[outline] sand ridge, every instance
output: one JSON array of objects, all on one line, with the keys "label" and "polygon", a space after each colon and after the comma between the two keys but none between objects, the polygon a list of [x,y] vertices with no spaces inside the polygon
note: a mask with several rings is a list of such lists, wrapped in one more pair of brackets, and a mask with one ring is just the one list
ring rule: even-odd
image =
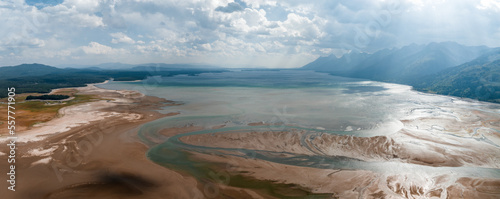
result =
[{"label": "sand ridge", "polygon": [[[78,94],[97,95],[104,100],[99,100],[67,107],[60,111],[61,116],[29,130],[19,132],[17,157],[16,162],[16,175],[17,183],[16,192],[6,192],[2,191],[3,197],[16,199],[35,198],[88,198],[92,197],[111,198],[162,198],[166,195],[176,198],[192,198],[197,195],[202,195],[198,189],[196,180],[160,166],[150,161],[144,155],[148,148],[138,140],[136,135],[137,129],[141,124],[169,115],[156,112],[161,107],[173,104],[163,99],[143,95],[134,91],[116,91],[97,88],[93,84],[86,87],[78,88]],[[0,150],[3,156],[7,150],[2,143]],[[1,161],[0,168],[6,168],[6,161]],[[2,180],[0,187],[7,187],[6,182]]]},{"label": "sand ridge", "polygon": [[[177,104],[159,98],[147,96],[134,91],[116,91],[103,89],[91,85],[77,89],[79,94],[96,95],[102,99],[66,107],[60,110],[61,117],[20,132],[18,173],[19,191],[6,193],[7,198],[141,198],[276,198],[264,190],[238,187],[216,181],[217,193],[212,194],[205,188],[215,182],[196,179],[185,172],[172,170],[152,162],[145,155],[149,148],[138,140],[137,132],[140,125],[163,117],[174,115],[179,113],[161,114],[156,112],[160,107]],[[281,132],[262,132],[214,133],[181,137],[180,141],[195,145],[211,147],[252,149],[306,155],[343,156],[369,161],[389,161],[411,165],[444,166],[474,166],[499,169],[498,158],[481,156],[481,152],[488,154],[497,154],[498,148],[481,140],[477,140],[466,136],[482,134],[490,137],[497,135],[479,127],[497,127],[496,118],[490,118],[484,113],[474,113],[475,117],[469,121],[464,117],[452,118],[445,116],[432,120],[428,117],[406,118],[400,122],[405,126],[397,134],[369,137],[361,137],[315,133],[289,129]],[[226,154],[189,152],[194,160],[219,165],[212,171],[233,176],[242,176],[263,183],[282,184],[289,188],[275,191],[301,195],[305,191],[309,193],[324,194],[330,198],[444,198],[448,197],[483,198],[499,198],[500,183],[498,179],[467,177],[458,177],[454,175],[421,175],[412,170],[396,173],[361,170],[324,169],[275,163],[254,158],[245,158]],[[173,127],[163,129],[156,133],[169,137],[200,130],[207,128],[194,124],[183,127]],[[473,130],[459,131],[457,135],[451,135],[453,129],[464,129],[473,124]],[[440,125],[419,125],[425,120],[437,121]],[[248,124],[254,126],[265,125],[262,121]],[[0,155],[5,155],[6,149],[0,147]],[[225,128],[222,124],[212,129]],[[5,162],[0,162],[0,167],[5,168]],[[462,126],[453,126],[458,120]],[[476,120],[490,121],[482,124]],[[464,150],[448,150],[456,147]]]}]

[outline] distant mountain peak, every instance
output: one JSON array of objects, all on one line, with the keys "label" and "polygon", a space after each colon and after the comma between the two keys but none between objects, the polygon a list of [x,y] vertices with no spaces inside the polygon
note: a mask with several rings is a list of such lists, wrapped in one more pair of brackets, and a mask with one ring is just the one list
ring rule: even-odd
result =
[{"label": "distant mountain peak", "polygon": [[52,66],[45,65],[43,64],[33,63],[31,64],[22,64],[15,66],[10,66],[0,67],[0,77],[10,77],[12,78],[28,76],[38,76],[45,75],[53,73],[61,72],[63,70]]},{"label": "distant mountain peak", "polygon": [[331,73],[335,75],[370,79],[374,80],[404,82],[420,77],[436,73],[443,70],[472,60],[488,50],[490,48],[484,47],[473,47],[461,45],[455,42],[434,42],[424,45],[411,44],[400,48],[387,49],[383,49],[370,54],[353,52],[345,54],[340,58],[332,57],[321,57],[301,68],[305,69]]},{"label": "distant mountain peak", "polygon": [[3,68],[18,68],[16,69],[24,68],[29,68],[27,69],[34,68],[32,69],[39,68],[37,69],[41,68],[52,69],[57,70],[58,68],[51,66],[43,64],[35,63],[30,64],[26,63],[25,63],[18,65],[14,66],[10,66],[0,67],[0,69]]}]

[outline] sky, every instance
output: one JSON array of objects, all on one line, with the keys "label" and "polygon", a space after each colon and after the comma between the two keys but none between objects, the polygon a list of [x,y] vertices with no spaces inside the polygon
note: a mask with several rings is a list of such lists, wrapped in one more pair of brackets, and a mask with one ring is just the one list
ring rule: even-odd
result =
[{"label": "sky", "polygon": [[347,0],[343,1],[325,0],[129,0],[1,0],[0,8],[0,66],[13,65],[24,63],[41,63],[55,66],[72,64],[87,65],[114,62],[134,64],[149,63],[184,63],[207,64],[225,67],[252,67],[285,68],[300,67],[322,56],[341,55],[352,51],[371,52],[386,48],[400,47],[414,43],[423,44],[434,42],[452,41],[471,46],[484,45],[491,47],[500,47],[500,0]]}]

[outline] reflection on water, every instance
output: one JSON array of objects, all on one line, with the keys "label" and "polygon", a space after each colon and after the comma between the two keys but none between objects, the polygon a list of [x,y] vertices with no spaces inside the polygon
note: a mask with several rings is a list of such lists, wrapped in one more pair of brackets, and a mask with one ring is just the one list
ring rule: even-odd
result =
[{"label": "reflection on water", "polygon": [[[461,167],[452,168],[446,167],[432,167],[392,161],[386,162],[367,162],[348,157],[290,154],[285,156],[281,153],[246,149],[206,147],[187,144],[178,140],[182,137],[191,135],[239,130],[238,132],[252,131],[283,131],[293,129],[300,129],[310,134],[323,133],[368,137],[380,135],[394,135],[404,128],[432,133],[446,133],[467,138],[468,132],[462,129],[451,132],[443,132],[450,128],[443,121],[459,121],[463,122],[477,120],[470,112],[479,110],[496,118],[500,115],[500,106],[496,104],[468,101],[450,97],[413,92],[409,86],[337,77],[321,73],[305,71],[245,71],[208,74],[201,74],[197,76],[180,76],[160,78],[156,77],[139,82],[112,82],[99,86],[110,89],[133,89],[148,95],[156,96],[183,103],[183,105],[165,107],[162,112],[181,112],[176,116],[164,118],[144,125],[139,134],[143,141],[153,146],[147,155],[154,161],[166,166],[170,165],[191,168],[191,174],[196,175],[196,170],[183,151],[195,151],[205,153],[226,153],[231,155],[254,154],[255,158],[285,164],[309,167],[343,169],[360,169],[381,172],[391,171],[396,172],[454,173],[466,176],[491,177],[500,178],[500,171],[496,169]],[[159,130],[169,127],[182,127],[194,124],[208,129],[169,137],[158,134]],[[484,143],[495,144],[493,138],[482,136]],[[250,123],[271,124],[265,127],[250,127]],[[439,118],[436,122],[419,120],[426,117]],[[217,125],[225,125],[225,128],[212,130]],[[490,128],[497,133],[499,129]],[[238,151],[242,153],[234,153],[230,151]],[[406,125],[400,121],[407,121]]]}]

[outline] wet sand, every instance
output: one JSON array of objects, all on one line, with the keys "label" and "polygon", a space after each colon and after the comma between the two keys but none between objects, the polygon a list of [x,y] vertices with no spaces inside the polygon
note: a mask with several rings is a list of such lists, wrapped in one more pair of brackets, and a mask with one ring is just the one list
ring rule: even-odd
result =
[{"label": "wet sand", "polygon": [[[451,172],[442,172],[436,175],[432,173],[424,173],[418,170],[375,172],[369,170],[333,169],[324,169],[281,164],[257,159],[236,157],[229,155],[197,153],[193,153],[193,157],[202,162],[216,162],[222,164],[218,171],[231,176],[226,184],[231,184],[231,179],[238,179],[237,176],[244,176],[250,179],[281,184],[298,185],[297,189],[316,194],[327,194],[329,198],[444,198],[500,198],[500,180],[496,178],[486,178],[458,177]],[[204,146],[214,145],[218,147],[249,147],[250,142],[241,143],[237,135],[232,135],[228,133],[223,136],[214,134],[184,137],[184,141],[193,144],[198,140],[203,140],[202,136],[206,136]],[[276,145],[272,146],[268,143],[278,143],[275,139],[269,139],[272,133],[265,132],[260,134],[268,134],[263,140],[270,142],[259,146],[271,146],[260,149],[262,150],[291,151],[300,152],[302,147],[294,147],[295,149],[282,150]],[[419,161],[410,161],[414,164],[428,164],[440,166],[441,160],[432,161],[428,159],[426,163]],[[259,133],[250,133],[249,137],[259,140]],[[232,137],[225,139],[220,138],[225,136]],[[357,147],[362,148],[363,144]]]},{"label": "wet sand", "polygon": [[[324,198],[500,198],[500,179],[465,177],[455,177],[451,175],[420,175],[414,171],[399,174],[383,173],[366,170],[325,169],[287,165],[256,159],[209,153],[187,152],[194,161],[205,162],[218,179],[214,180],[197,180],[185,171],[168,169],[149,160],[146,155],[149,148],[138,139],[137,132],[140,125],[160,118],[180,114],[176,112],[164,114],[156,112],[160,107],[177,104],[163,99],[144,95],[133,91],[113,91],[90,86],[78,89],[81,94],[97,95],[103,99],[60,109],[60,117],[18,133],[16,176],[17,183],[16,192],[2,191],[2,198],[45,198],[49,199],[64,198],[279,198],[279,196],[302,197],[312,194]],[[423,133],[411,127],[431,122],[408,119],[402,122],[407,128],[394,135],[369,137],[323,134],[308,138],[306,142],[300,142],[307,135],[304,131],[291,130],[279,132],[264,132],[216,133],[182,137],[181,141],[189,144],[211,147],[252,149],[279,152],[290,152],[303,155],[320,155],[349,157],[367,161],[389,161],[437,167],[456,167],[467,166],[491,168],[500,168],[498,160],[498,148],[473,139],[467,140],[457,136],[444,134],[434,135]],[[498,137],[498,133],[473,130],[485,125],[499,127],[496,119],[483,124],[463,122],[463,126],[455,126],[456,122],[442,118],[439,123],[450,129],[458,129],[459,136],[480,134],[493,138]],[[205,129],[194,124],[187,126],[161,129],[158,134],[168,137]],[[0,140],[0,157],[6,157],[5,140]],[[1,161],[0,166],[2,172],[7,172],[7,161]],[[261,122],[248,124],[254,126],[267,125]],[[1,181],[0,186],[6,190],[7,182]],[[425,126],[440,131],[439,127]],[[212,127],[217,130],[225,125]],[[245,185],[240,182],[252,182]],[[475,113],[479,118],[482,113]]]},{"label": "wet sand", "polygon": [[[500,133],[485,129],[498,129],[498,115],[493,116],[480,112],[474,112],[471,114],[457,119],[423,116],[419,118],[402,121],[404,125],[397,133],[384,136],[362,137],[311,132],[290,127],[283,131],[233,130],[191,135],[180,137],[179,141],[190,145],[214,148],[212,153],[201,153],[193,152],[192,156],[200,162],[210,162],[225,165],[218,169],[219,172],[226,172],[230,176],[229,181],[244,176],[250,179],[281,184],[298,185],[297,189],[316,194],[332,194],[327,197],[352,198],[500,198],[500,180],[497,175],[500,164],[500,151],[494,139]],[[232,149],[248,149],[262,153],[280,153],[285,158],[297,155],[327,157],[345,157],[370,162],[393,163],[384,168],[384,164],[378,164],[376,171],[352,168],[348,169],[324,169],[302,166],[286,165],[257,159],[236,157],[241,155],[248,156],[247,152]],[[497,174],[494,175],[479,174],[484,167]],[[249,126],[265,126],[265,123],[250,123]],[[471,173],[461,173],[462,170]],[[440,129],[438,125],[446,127]]]},{"label": "wet sand", "polygon": [[[439,138],[415,132],[411,132],[404,130],[393,136],[358,137],[349,135],[338,135],[322,133],[316,133],[308,134],[307,131],[294,129],[292,127],[287,131],[275,132],[271,131],[253,132],[240,132],[234,133],[224,132],[187,136],[179,138],[182,142],[194,145],[212,147],[249,149],[256,150],[278,152],[288,152],[301,155],[338,156],[348,157],[366,161],[376,161],[380,162],[391,161],[408,163],[438,167],[454,167],[467,166],[493,168],[500,168],[498,160],[498,153],[500,151],[497,147],[473,140],[466,140],[447,135],[439,135]],[[446,150],[452,148],[457,150]]]},{"label": "wet sand", "polygon": [[[132,91],[113,91],[97,88],[92,85],[79,89],[81,94],[99,95],[103,100],[67,107],[61,110],[61,117],[24,132],[18,132],[16,167],[16,192],[7,191],[7,184],[5,180],[1,180],[2,198],[150,198],[164,198],[168,195],[172,198],[191,198],[201,194],[196,188],[197,184],[196,180],[160,166],[148,160],[145,155],[148,148],[138,140],[136,133],[139,125],[166,116],[155,111],[159,108],[173,103],[159,98],[146,96]],[[7,173],[6,148],[4,139],[0,149],[4,160],[0,162],[1,171]]]}]

